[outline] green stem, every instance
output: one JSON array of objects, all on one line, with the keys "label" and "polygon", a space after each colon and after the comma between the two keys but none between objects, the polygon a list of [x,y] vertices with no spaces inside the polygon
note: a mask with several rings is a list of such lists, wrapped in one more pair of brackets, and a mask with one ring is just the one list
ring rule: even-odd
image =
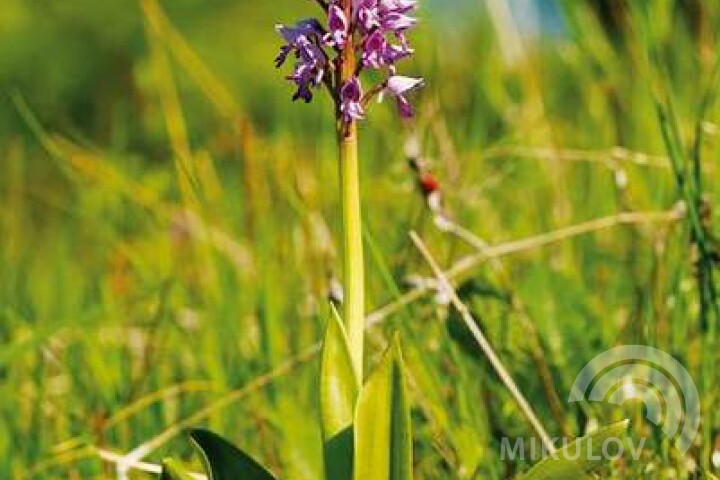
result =
[{"label": "green stem", "polygon": [[[363,376],[364,318],[364,266],[358,154],[357,127],[355,120],[347,122],[340,111],[340,93],[343,86],[354,77],[356,66],[355,52],[351,26],[350,40],[346,44],[340,55],[336,80],[336,111],[339,153],[343,224],[344,290],[344,317],[352,362],[358,379],[362,382]],[[341,0],[340,4],[343,8],[347,17],[352,18],[352,0]]]},{"label": "green stem", "polygon": [[339,152],[343,224],[344,286],[345,291],[344,306],[344,317],[347,329],[348,340],[352,361],[358,378],[362,379],[364,334],[364,272],[361,209],[359,181],[359,169],[357,149],[357,138],[355,122],[339,127]]}]

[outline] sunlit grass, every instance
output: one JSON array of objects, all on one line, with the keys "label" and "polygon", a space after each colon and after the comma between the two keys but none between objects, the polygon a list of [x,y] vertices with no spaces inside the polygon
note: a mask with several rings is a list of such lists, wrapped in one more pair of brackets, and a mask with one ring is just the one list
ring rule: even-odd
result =
[{"label": "sunlit grass", "polygon": [[[171,453],[199,470],[181,433],[188,426],[208,426],[237,441],[285,479],[319,479],[322,461],[316,407],[317,342],[322,337],[330,279],[341,276],[334,127],[328,101],[306,106],[286,102],[290,93],[271,64],[278,43],[271,30],[279,15],[295,18],[305,2],[246,2],[169,5],[166,18],[154,3],[53,6],[50,11],[11,0],[11,14],[0,21],[1,114],[0,241],[0,478],[114,478],[116,460],[129,452],[152,465]],[[711,412],[717,398],[713,315],[703,330],[697,286],[696,252],[690,246],[691,224],[676,203],[681,199],[669,158],[691,155],[698,123],[704,134],[700,147],[703,191],[689,191],[691,200],[703,193],[709,232],[715,217],[718,104],[712,101],[699,119],[716,56],[720,7],[705,1],[706,30],[698,39],[666,2],[652,2],[653,38],[643,39],[636,19],[622,41],[608,36],[584,2],[566,2],[567,36],[543,43],[527,38],[527,58],[514,64],[504,63],[498,29],[479,11],[465,23],[434,22],[428,12],[416,38],[418,58],[406,68],[428,79],[415,124],[400,124],[390,106],[378,106],[373,122],[362,125],[360,151],[366,253],[369,362],[378,359],[392,331],[401,330],[409,369],[415,437],[415,479],[509,478],[529,465],[501,463],[498,439],[534,433],[457,318],[432,290],[433,274],[407,237],[410,230],[418,231],[442,267],[449,270],[466,302],[550,435],[582,434],[590,416],[605,424],[639,414],[597,405],[586,411],[565,402],[575,375],[595,354],[620,343],[646,343],[670,352],[685,364],[699,386],[706,410],[701,441],[689,454],[706,466],[719,420]],[[437,228],[405,157],[405,144],[412,137],[442,184],[446,215],[472,238]],[[687,467],[654,435],[651,424],[633,424],[633,435],[651,435],[651,447],[641,465],[613,465],[613,478],[662,478],[637,476],[651,464],[656,472]],[[671,98],[678,134],[668,152],[655,105]],[[484,259],[471,238],[485,242],[492,261]],[[648,40],[656,51],[655,63],[647,62]],[[652,96],[660,84],[670,97]]]}]

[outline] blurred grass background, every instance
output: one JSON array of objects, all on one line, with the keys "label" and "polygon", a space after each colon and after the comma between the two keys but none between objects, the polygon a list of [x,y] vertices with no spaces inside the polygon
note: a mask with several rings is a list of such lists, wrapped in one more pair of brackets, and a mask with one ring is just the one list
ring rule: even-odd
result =
[{"label": "blurred grass background", "polygon": [[[320,443],[315,418],[315,359],[307,349],[321,337],[330,279],[340,271],[336,242],[339,226],[332,106],[320,96],[311,106],[290,103],[291,89],[271,62],[280,44],[272,25],[315,14],[310,1],[182,0],[176,2],[4,0],[0,17],[0,199],[0,415],[0,478],[115,478],[117,471],[109,456],[140,448],[136,459],[155,463],[172,452],[190,461],[189,446],[175,426],[208,425],[250,450],[287,480],[320,478]],[[664,349],[682,360],[697,381],[704,401],[703,434],[687,459],[677,459],[649,424],[636,423],[634,434],[651,436],[652,445],[640,465],[614,464],[611,478],[686,478],[692,462],[708,466],[717,426],[714,329],[701,321],[687,222],[670,220],[679,197],[669,166],[651,91],[658,83],[670,90],[683,138],[690,146],[717,52],[720,6],[713,1],[648,1],[658,64],[649,63],[636,18],[618,1],[449,1],[424,2],[421,27],[413,35],[417,56],[402,72],[427,78],[428,86],[418,96],[418,118],[403,125],[389,105],[376,105],[360,132],[370,312],[378,310],[409,288],[405,279],[430,273],[406,236],[417,229],[446,268],[475,251],[460,238],[436,228],[406,162],[405,144],[415,141],[441,182],[449,217],[493,246],[610,216],[609,226],[480,264],[465,276],[460,290],[552,434],[581,434],[589,418],[605,423],[628,415],[628,411],[566,405],[568,388],[587,360],[615,344],[644,343]],[[401,329],[411,371],[414,408],[416,475],[418,479],[508,478],[528,466],[499,460],[499,439],[533,434],[448,307],[430,294],[385,316],[369,333],[371,359],[381,352],[389,332]],[[702,124],[707,224],[714,218],[718,106],[712,104]],[[631,214],[632,222],[615,221],[620,213]],[[128,478],[148,478],[148,474],[132,470]],[[539,25],[531,12],[546,12]]]}]

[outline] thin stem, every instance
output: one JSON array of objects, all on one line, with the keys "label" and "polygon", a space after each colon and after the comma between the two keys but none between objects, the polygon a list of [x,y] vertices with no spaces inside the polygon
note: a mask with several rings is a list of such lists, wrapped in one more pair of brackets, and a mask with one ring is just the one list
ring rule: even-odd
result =
[{"label": "thin stem", "polygon": [[345,290],[344,309],[344,318],[346,323],[351,356],[358,378],[362,378],[363,353],[364,307],[364,272],[359,174],[356,127],[354,122],[339,127],[340,170],[343,224],[344,285]]},{"label": "thin stem", "polygon": [[[552,413],[565,436],[569,437],[571,433],[565,415],[560,398],[554,386],[551,371],[543,350],[542,340],[523,302],[513,289],[509,276],[500,258],[491,258],[490,262],[498,277],[502,287],[510,296],[509,306],[515,311],[524,330],[528,333],[531,353],[536,365],[539,377],[544,388],[546,398]],[[455,235],[475,249],[480,253],[485,253],[491,247],[485,241],[462,226],[450,220],[446,220],[448,232]]]},{"label": "thin stem", "polygon": [[460,299],[452,285],[439,266],[419,236],[414,231],[409,233],[412,240],[431,268],[443,290],[450,295],[451,303],[458,312],[498,376],[515,400],[519,408],[542,441],[548,452],[555,452],[555,448],[552,440],[510,374],[481,330],[467,307]]},{"label": "thin stem", "polygon": [[[364,318],[364,271],[359,171],[356,121],[346,121],[340,111],[339,91],[336,111],[339,153],[343,225],[344,288],[345,294],[343,307],[344,319],[347,329],[349,347],[354,368],[359,379],[363,378]],[[355,56],[352,35],[348,40],[340,56],[338,91],[354,76]],[[348,19],[352,17],[352,0],[342,0],[341,4]]]},{"label": "thin stem", "polygon": [[387,82],[381,82],[373,87],[365,93],[361,101],[363,107],[367,106],[372,99],[377,95],[381,93],[385,88]]},{"label": "thin stem", "polygon": [[[489,260],[530,251],[551,245],[580,236],[622,225],[672,224],[684,218],[684,212],[677,208],[669,211],[651,212],[627,212],[599,218],[578,224],[572,225],[555,230],[524,238],[490,246],[483,252],[472,253],[455,262],[445,273],[446,277],[458,281],[464,280],[471,271]],[[389,316],[426,295],[434,291],[432,286],[421,285],[406,292],[400,297],[369,314],[366,320],[366,325],[370,327],[381,323]]]},{"label": "thin stem", "polygon": [[614,146],[610,148],[597,150],[567,149],[561,149],[550,147],[543,147],[512,145],[489,146],[483,153],[483,158],[488,159],[514,157],[521,159],[531,159],[568,162],[578,162],[599,163],[612,168],[624,163],[663,169],[667,169],[669,160],[665,155],[653,155],[643,152],[633,151],[621,146]]}]

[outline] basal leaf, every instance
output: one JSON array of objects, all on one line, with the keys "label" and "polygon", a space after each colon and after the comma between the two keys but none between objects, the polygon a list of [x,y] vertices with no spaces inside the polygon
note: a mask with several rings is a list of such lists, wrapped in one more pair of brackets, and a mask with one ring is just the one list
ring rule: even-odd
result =
[{"label": "basal leaf", "polygon": [[200,453],[210,480],[275,480],[273,475],[248,455],[218,435],[210,431],[202,429],[193,429],[190,433],[190,437]]},{"label": "basal leaf", "polygon": [[355,414],[354,433],[355,457],[354,480],[412,480],[412,442],[409,403],[405,383],[403,362],[398,338],[396,336],[384,357],[361,391]]},{"label": "basal leaf", "polygon": [[320,390],[319,395],[321,419],[324,447],[325,472],[327,480],[348,480],[352,479],[353,457],[353,439],[352,426],[355,406],[359,388],[359,383],[352,362],[344,328],[334,307],[333,314],[328,322],[320,358]]},{"label": "basal leaf", "polygon": [[554,456],[549,456],[538,463],[518,480],[569,480],[592,479],[591,473],[608,460],[603,453],[603,444],[609,439],[617,439],[621,440],[625,437],[628,426],[628,421],[623,421],[612,425],[580,438],[558,450]]}]

